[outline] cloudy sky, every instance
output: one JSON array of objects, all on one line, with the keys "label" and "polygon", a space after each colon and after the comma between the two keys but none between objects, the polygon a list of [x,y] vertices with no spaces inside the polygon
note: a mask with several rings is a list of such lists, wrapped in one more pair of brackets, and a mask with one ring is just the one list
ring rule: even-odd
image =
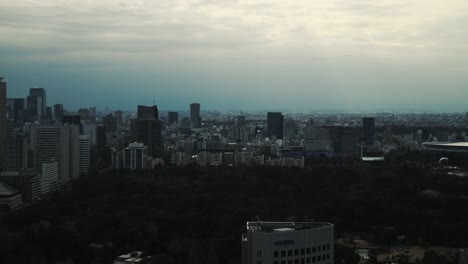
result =
[{"label": "cloudy sky", "polygon": [[200,102],[203,109],[309,109],[462,111],[468,111],[468,1],[462,0],[240,0],[0,0],[0,76],[6,77],[9,97],[25,97],[30,87],[46,87],[49,104],[64,103],[67,108],[94,106],[127,109],[134,109],[136,104],[151,104],[154,99],[162,109],[187,110],[189,102]]}]

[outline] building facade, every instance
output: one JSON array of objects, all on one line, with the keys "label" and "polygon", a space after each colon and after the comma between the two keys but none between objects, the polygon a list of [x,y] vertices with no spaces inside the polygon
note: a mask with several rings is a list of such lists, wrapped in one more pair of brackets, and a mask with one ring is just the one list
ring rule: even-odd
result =
[{"label": "building facade", "polygon": [[303,223],[297,222],[247,222],[247,233],[242,235],[242,264],[307,264],[311,263],[324,264],[334,264],[334,228],[333,224],[308,222]]},{"label": "building facade", "polygon": [[271,138],[276,136],[276,139],[283,139],[283,135],[284,117],[281,112],[268,112],[267,115],[267,136]]}]

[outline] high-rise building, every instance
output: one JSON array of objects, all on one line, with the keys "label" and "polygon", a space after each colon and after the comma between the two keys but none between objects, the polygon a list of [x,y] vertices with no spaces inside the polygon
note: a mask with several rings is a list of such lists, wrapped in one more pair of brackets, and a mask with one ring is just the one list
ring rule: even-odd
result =
[{"label": "high-rise building", "polygon": [[55,104],[54,107],[54,119],[59,122],[63,122],[62,121],[64,114],[64,108],[62,104]]},{"label": "high-rise building", "polygon": [[80,135],[79,138],[79,172],[80,176],[88,175],[90,166],[90,143],[89,136],[87,135]]},{"label": "high-rise building", "polygon": [[121,125],[123,122],[123,111],[119,110],[117,111],[115,111],[114,114],[115,117],[118,125]]},{"label": "high-rise building", "polygon": [[365,144],[369,145],[373,145],[375,141],[375,118],[367,117],[362,119],[363,126],[362,129],[362,138]]},{"label": "high-rise building", "polygon": [[89,114],[90,116],[89,109],[87,108],[80,108],[78,111],[78,115],[79,115],[81,120],[84,121],[88,121],[89,119]]},{"label": "high-rise building", "polygon": [[42,164],[42,169],[40,177],[40,181],[41,195],[43,196],[48,194],[49,193],[57,191],[60,187],[59,166],[59,162],[57,161],[50,161],[50,162]]},{"label": "high-rise building", "polygon": [[30,129],[31,144],[33,155],[34,168],[37,174],[42,171],[42,164],[49,163],[52,161],[59,161],[59,174],[61,183],[63,184],[79,177],[79,126],[75,125],[33,125]]},{"label": "high-rise building", "polygon": [[138,105],[137,110],[137,119],[146,119],[155,120],[159,119],[159,114],[157,105],[149,106]]},{"label": "high-rise building", "polygon": [[27,138],[24,134],[17,131],[14,128],[13,120],[8,120],[7,125],[6,146],[5,144],[6,149],[5,158],[5,164],[4,171],[20,171],[27,168]]},{"label": "high-rise building", "polygon": [[124,164],[124,168],[126,169],[130,169],[131,171],[135,170],[139,170],[144,168],[144,157],[148,148],[142,143],[135,142],[130,144],[129,145],[124,151],[124,158],[123,156]]},{"label": "high-rise building", "polygon": [[41,102],[38,108],[39,110],[40,108],[40,116],[44,116],[46,115],[47,99],[46,90],[43,88],[30,88],[30,92],[29,95],[32,96],[39,97],[41,98],[40,102]]},{"label": "high-rise building", "polygon": [[80,134],[82,134],[84,130],[83,128],[83,124],[82,124],[80,115],[64,115],[62,118],[62,124],[65,125],[77,125],[79,126],[79,130]]},{"label": "high-rise building", "polygon": [[6,106],[6,101],[7,85],[3,77],[0,77],[0,168],[4,168],[6,164],[6,135],[7,131]]},{"label": "high-rise building", "polygon": [[200,108],[200,104],[198,103],[193,103],[191,104],[190,105],[191,128],[201,128],[201,123]]},{"label": "high-rise building", "polygon": [[171,125],[175,123],[178,123],[178,118],[179,120],[178,113],[179,112],[168,112],[168,125]]},{"label": "high-rise building", "polygon": [[334,228],[333,224],[327,223],[303,222],[262,222],[247,222],[247,233],[242,235],[242,264],[250,264],[269,263],[273,264],[288,263],[304,263],[330,264],[334,263]]},{"label": "high-rise building", "polygon": [[8,99],[7,100],[7,107],[8,119],[12,119],[15,123],[21,123],[24,121],[25,107],[25,100],[22,98],[10,98]]},{"label": "high-rise building", "polygon": [[115,117],[111,114],[108,114],[102,118],[102,122],[106,129],[106,133],[113,134],[117,132],[117,121]]},{"label": "high-rise building", "polygon": [[281,112],[268,112],[267,115],[267,136],[271,138],[271,137],[275,136],[277,140],[278,139],[283,139],[283,129],[284,117]]},{"label": "high-rise building", "polygon": [[162,134],[162,123],[160,120],[140,119],[132,119],[130,123],[130,140],[134,142],[140,142],[148,147],[148,155],[154,157],[159,157],[163,149]]},{"label": "high-rise building", "polygon": [[27,120],[32,122],[35,121],[40,121],[42,118],[42,97],[38,96],[31,96],[31,95],[27,97]]},{"label": "high-rise building", "polygon": [[44,119],[48,120],[50,120],[48,121],[53,120],[53,112],[52,107],[48,106],[46,107],[46,111]]}]

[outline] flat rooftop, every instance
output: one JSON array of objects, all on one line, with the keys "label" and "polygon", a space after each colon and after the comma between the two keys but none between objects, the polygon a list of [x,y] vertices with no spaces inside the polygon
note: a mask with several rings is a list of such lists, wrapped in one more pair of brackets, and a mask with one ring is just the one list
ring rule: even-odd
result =
[{"label": "flat rooftop", "polygon": [[430,145],[439,146],[456,147],[468,147],[468,142],[426,142],[422,144],[425,145]]},{"label": "flat rooftop", "polygon": [[247,222],[247,230],[255,232],[263,232],[267,233],[280,232],[290,232],[294,231],[305,230],[316,229],[331,226],[333,225],[331,223],[319,222],[265,222],[260,221],[256,222]]}]

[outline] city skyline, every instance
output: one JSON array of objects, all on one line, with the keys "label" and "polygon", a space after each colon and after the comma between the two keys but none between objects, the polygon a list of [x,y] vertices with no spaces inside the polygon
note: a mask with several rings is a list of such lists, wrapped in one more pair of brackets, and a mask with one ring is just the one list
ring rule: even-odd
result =
[{"label": "city skyline", "polygon": [[184,109],[192,102],[200,102],[206,110],[219,109],[357,109],[456,112],[466,111],[464,98],[468,97],[467,50],[468,31],[466,30],[468,2],[453,0],[441,3],[437,1],[361,1],[350,3],[346,1],[295,1],[282,3],[266,0],[254,2],[242,1],[231,2],[221,1],[137,1],[88,1],[79,2],[47,1],[7,1],[0,3],[3,13],[0,22],[0,32],[5,36],[0,43],[1,76],[6,76],[10,86],[9,97],[23,97],[30,87],[44,87],[50,92],[50,103],[62,103],[70,108],[100,105],[115,108],[132,109],[133,105],[156,100],[161,109]]}]

